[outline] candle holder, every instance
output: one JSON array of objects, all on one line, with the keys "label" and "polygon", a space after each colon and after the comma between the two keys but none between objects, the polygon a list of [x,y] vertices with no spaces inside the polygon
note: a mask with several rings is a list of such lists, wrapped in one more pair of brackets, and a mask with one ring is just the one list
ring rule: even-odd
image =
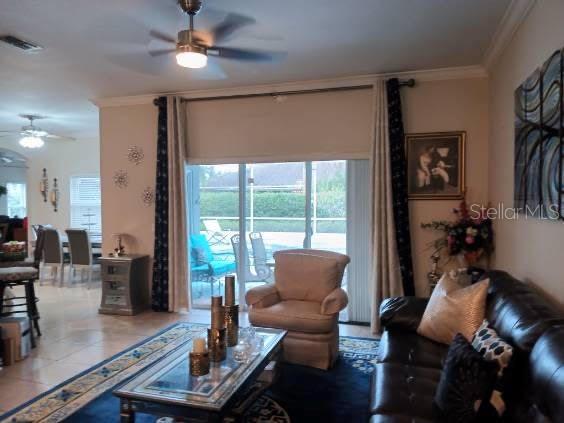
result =
[{"label": "candle holder", "polygon": [[225,305],[224,308],[224,315],[227,340],[227,346],[230,347],[236,346],[238,342],[239,324],[239,305],[235,305],[229,306]]},{"label": "candle holder", "polygon": [[215,362],[220,362],[226,359],[226,346],[227,348],[226,329],[224,328],[208,328],[207,331],[208,338],[207,339],[208,345],[208,349],[210,361]]},{"label": "candle holder", "polygon": [[47,175],[47,171],[46,168],[43,168],[43,174],[40,183],[40,192],[43,198],[44,202],[48,202],[49,182]]},{"label": "candle holder", "polygon": [[191,375],[196,377],[203,376],[208,374],[210,370],[210,357],[209,352],[202,352],[204,353],[196,352],[190,352],[189,355],[190,360],[189,367]]}]

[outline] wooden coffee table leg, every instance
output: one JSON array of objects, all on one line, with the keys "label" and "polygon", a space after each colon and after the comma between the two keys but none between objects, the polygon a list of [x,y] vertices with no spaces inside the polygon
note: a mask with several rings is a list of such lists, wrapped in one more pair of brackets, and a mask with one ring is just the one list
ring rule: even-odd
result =
[{"label": "wooden coffee table leg", "polygon": [[131,406],[131,404],[129,400],[125,399],[121,399],[120,402],[120,419],[121,423],[134,423],[135,419],[135,414]]}]

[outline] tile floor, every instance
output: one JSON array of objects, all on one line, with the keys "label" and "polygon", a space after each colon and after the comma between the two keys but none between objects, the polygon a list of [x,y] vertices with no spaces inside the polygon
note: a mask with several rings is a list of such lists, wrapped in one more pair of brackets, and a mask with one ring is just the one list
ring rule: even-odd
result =
[{"label": "tile floor", "polygon": [[[38,345],[26,359],[13,365],[0,370],[0,414],[15,407],[80,372],[146,338],[163,328],[180,320],[198,323],[210,323],[210,310],[195,309],[186,313],[157,313],[150,311],[134,316],[119,316],[101,315],[97,312],[100,300],[100,290],[98,282],[95,288],[87,289],[81,284],[70,287],[55,287],[50,285],[36,286],[36,293],[40,300],[38,305],[41,316],[40,325],[43,335],[38,341]],[[341,335],[371,337],[369,328],[360,326],[341,325]],[[241,313],[241,324],[247,324],[247,313]]]}]

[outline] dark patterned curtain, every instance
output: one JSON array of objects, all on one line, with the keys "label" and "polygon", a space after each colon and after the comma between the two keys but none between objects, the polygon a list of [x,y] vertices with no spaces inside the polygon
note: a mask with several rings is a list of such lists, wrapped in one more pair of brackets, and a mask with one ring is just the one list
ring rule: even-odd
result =
[{"label": "dark patterned curtain", "polygon": [[401,106],[400,87],[398,78],[394,78],[387,81],[388,115],[392,181],[393,207],[398,254],[404,292],[407,297],[415,295],[411,247],[408,201],[407,178],[407,164],[405,152],[403,120]]},{"label": "dark patterned curtain", "polygon": [[152,309],[155,311],[168,311],[169,307],[168,278],[169,274],[168,263],[168,254],[169,250],[168,241],[168,163],[167,104],[166,97],[160,97],[153,102],[158,108],[157,153],[155,197],[155,228],[154,255],[152,289]]}]

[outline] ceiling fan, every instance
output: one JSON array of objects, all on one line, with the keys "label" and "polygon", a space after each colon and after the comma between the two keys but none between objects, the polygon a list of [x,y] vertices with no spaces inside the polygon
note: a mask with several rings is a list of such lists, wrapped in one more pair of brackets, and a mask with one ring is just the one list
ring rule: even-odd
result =
[{"label": "ceiling fan", "polygon": [[211,40],[204,40],[199,32],[194,31],[194,17],[202,10],[202,0],[177,0],[183,11],[189,15],[189,29],[180,31],[176,39],[153,29],[150,33],[153,38],[176,46],[171,48],[150,51],[151,56],[160,56],[176,52],[176,60],[179,66],[195,69],[206,67],[208,60],[208,56],[218,58],[244,61],[265,62],[273,61],[286,54],[280,53],[271,53],[262,51],[228,47],[217,44],[224,42],[235,32],[242,27],[255,23],[253,18],[235,14],[229,14],[224,21],[211,30]]},{"label": "ceiling fan", "polygon": [[19,143],[22,147],[27,148],[34,149],[43,147],[45,143],[43,139],[52,139],[74,141],[75,139],[70,137],[53,134],[41,129],[40,127],[34,125],[34,121],[40,119],[44,119],[45,117],[37,115],[23,114],[19,116],[29,120],[29,125],[23,126],[20,131],[0,131],[0,137],[4,137],[16,135],[20,135],[21,137]]}]

